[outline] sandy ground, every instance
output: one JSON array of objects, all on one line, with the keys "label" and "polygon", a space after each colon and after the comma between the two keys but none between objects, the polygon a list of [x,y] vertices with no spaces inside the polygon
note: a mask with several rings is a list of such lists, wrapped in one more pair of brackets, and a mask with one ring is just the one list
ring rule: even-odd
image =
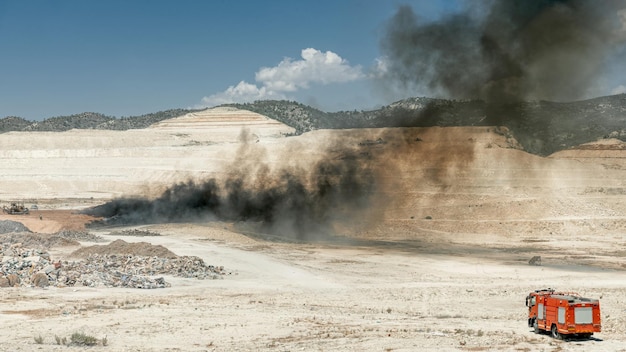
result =
[{"label": "sandy ground", "polygon": [[[89,230],[110,240],[147,241],[164,246],[179,255],[196,255],[231,272],[219,280],[197,280],[166,277],[172,288],[151,290],[79,287],[59,288],[0,288],[0,351],[77,350],[81,348],[56,345],[55,339],[80,331],[106,341],[106,345],[91,348],[106,351],[420,351],[626,351],[626,154],[620,142],[610,140],[542,158],[519,151],[504,130],[492,128],[429,128],[402,130],[320,131],[288,138],[289,128],[250,113],[212,111],[177,119],[140,131],[72,131],[64,133],[12,133],[0,135],[0,199],[36,204],[39,209],[26,216],[1,215],[0,219],[20,220],[35,232],[52,233],[64,228],[80,229],[89,218],[75,212],[121,195],[155,195],[167,185],[189,179],[221,176],[241,151],[242,139],[255,153],[243,153],[254,163],[304,165],[319,156],[341,158],[341,145],[359,146],[361,154],[381,155],[378,193],[362,217],[336,227],[337,237],[296,243],[279,240],[270,235],[243,231],[240,224],[214,221],[134,226],[162,234],[157,237],[112,236],[110,227]],[[526,325],[525,296],[532,290],[550,287],[601,299],[603,331],[590,340],[562,341],[535,334]],[[78,247],[51,248],[52,258],[63,258]],[[542,255],[542,266],[527,265],[529,258]],[[368,143],[383,138],[384,144]]]}]

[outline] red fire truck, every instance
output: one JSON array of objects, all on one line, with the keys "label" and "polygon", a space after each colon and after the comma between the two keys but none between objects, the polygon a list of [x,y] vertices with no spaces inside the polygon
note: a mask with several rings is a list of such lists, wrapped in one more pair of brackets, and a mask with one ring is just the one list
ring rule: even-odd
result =
[{"label": "red fire truck", "polygon": [[526,305],[529,309],[528,318],[528,326],[534,328],[535,333],[540,333],[544,331],[550,331],[552,336],[556,338],[562,338],[568,336],[576,336],[585,338],[589,338],[595,332],[601,332],[601,320],[599,300],[595,299],[585,298],[575,293],[567,292],[558,292],[552,289],[545,289],[532,292],[526,297]]}]

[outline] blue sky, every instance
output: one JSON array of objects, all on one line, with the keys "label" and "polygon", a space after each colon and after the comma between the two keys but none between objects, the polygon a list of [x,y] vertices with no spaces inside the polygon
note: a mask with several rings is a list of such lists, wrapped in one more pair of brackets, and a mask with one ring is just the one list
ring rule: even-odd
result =
[{"label": "blue sky", "polygon": [[[385,1],[381,0],[325,0],[309,1],[279,0],[266,1],[218,0],[197,1],[125,0],[76,0],[42,1],[0,0],[0,116],[18,116],[31,120],[90,111],[121,117],[141,114],[174,108],[194,108],[216,105],[223,102],[262,99],[289,99],[315,106],[327,111],[367,109],[408,96],[417,96],[428,92],[405,92],[386,94],[376,87],[371,78],[381,60],[380,44],[382,28],[402,4],[409,4],[421,18],[433,19],[458,10],[461,2],[450,0]],[[606,85],[606,93],[624,86],[620,70],[616,70],[618,78],[614,75]]]}]

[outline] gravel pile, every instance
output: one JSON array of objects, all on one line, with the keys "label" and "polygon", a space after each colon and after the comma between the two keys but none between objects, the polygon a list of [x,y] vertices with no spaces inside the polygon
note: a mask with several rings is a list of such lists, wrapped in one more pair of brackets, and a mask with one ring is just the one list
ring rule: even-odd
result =
[{"label": "gravel pile", "polygon": [[147,230],[131,229],[133,230],[129,230],[117,231],[109,233],[109,235],[116,236],[132,236],[136,237],[157,236],[161,236],[161,234]]},{"label": "gravel pile", "polygon": [[201,258],[193,256],[146,256],[134,254],[109,253],[115,248],[123,252],[125,248],[134,248],[141,252],[141,248],[148,252],[156,252],[152,247],[159,248],[149,244],[141,243],[136,247],[137,243],[130,244],[118,240],[106,246],[91,246],[92,250],[88,251],[85,259],[74,261],[60,261],[51,259],[46,249],[25,247],[19,243],[3,243],[0,247],[0,287],[22,286],[27,287],[44,287],[48,286],[65,287],[81,286],[96,287],[124,287],[150,289],[157,288],[164,288],[172,286],[160,275],[168,275],[185,278],[206,279],[220,279],[224,275],[229,274],[224,268],[205,264]]},{"label": "gravel pile", "polygon": [[21,223],[19,222],[8,220],[1,220],[0,223],[0,234],[10,233],[15,232],[31,232],[31,230],[29,229]]},{"label": "gravel pile", "polygon": [[177,258],[178,256],[163,246],[159,245],[154,245],[144,242],[129,243],[119,239],[105,245],[95,245],[81,248],[73,252],[70,256],[75,257],[86,258],[93,254],[106,255],[122,255],[145,256],[153,256],[161,258]]},{"label": "gravel pile", "polygon": [[63,230],[56,233],[56,235],[66,239],[85,242],[106,242],[107,240],[100,236],[84,231]]},{"label": "gravel pile", "polygon": [[217,267],[210,265],[206,265],[202,259],[194,256],[184,256],[176,258],[161,258],[157,257],[104,255],[92,254],[84,261],[67,264],[57,280],[59,284],[71,286],[87,286],[96,287],[100,286],[113,287],[154,288],[171,287],[162,277],[150,278],[159,275],[169,275],[186,278],[205,279],[219,279],[226,274],[223,267]]},{"label": "gravel pile", "polygon": [[17,232],[0,234],[0,244],[4,249],[8,246],[17,245],[21,247],[35,248],[39,250],[46,250],[52,247],[79,246],[80,244],[78,241],[61,236],[57,234],[42,234],[27,232],[18,233]]}]

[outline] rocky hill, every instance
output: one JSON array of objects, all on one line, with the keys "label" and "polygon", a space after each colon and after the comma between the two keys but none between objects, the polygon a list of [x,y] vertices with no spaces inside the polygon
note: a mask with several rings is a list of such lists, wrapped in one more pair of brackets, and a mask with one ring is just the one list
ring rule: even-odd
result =
[{"label": "rocky hill", "polygon": [[[626,93],[567,103],[541,101],[499,105],[488,104],[478,100],[459,101],[419,97],[402,100],[376,110],[356,111],[325,112],[293,101],[257,101],[253,103],[225,105],[258,113],[295,128],[297,134],[319,129],[373,128],[380,127],[475,126],[506,126],[526,152],[544,156],[574,146],[608,137],[626,140]],[[184,115],[197,110],[174,109],[138,116],[117,118],[89,112],[74,115],[54,117],[38,122],[31,122],[18,117],[7,117],[0,120],[0,132],[17,131],[64,131],[72,129],[95,129],[124,130],[145,128],[160,121]]]},{"label": "rocky hill", "polygon": [[173,109],[164,111],[136,116],[117,118],[93,112],[87,112],[66,116],[51,117],[42,121],[29,121],[19,117],[10,116],[0,119],[0,133],[12,131],[54,131],[59,132],[74,129],[91,129],[114,130],[142,129],[160,121],[180,116],[198,110],[180,109]]},{"label": "rocky hill", "polygon": [[561,103],[543,101],[518,103],[505,105],[491,105],[481,101],[460,101],[425,98],[411,98],[399,101],[376,110],[366,111],[345,111],[328,113],[292,101],[260,101],[248,104],[236,104],[232,106],[257,112],[296,128],[298,133],[320,129],[379,127],[478,126],[506,126],[527,152],[544,156],[574,146],[604,138],[616,138],[626,141],[626,93],[581,101]]}]

